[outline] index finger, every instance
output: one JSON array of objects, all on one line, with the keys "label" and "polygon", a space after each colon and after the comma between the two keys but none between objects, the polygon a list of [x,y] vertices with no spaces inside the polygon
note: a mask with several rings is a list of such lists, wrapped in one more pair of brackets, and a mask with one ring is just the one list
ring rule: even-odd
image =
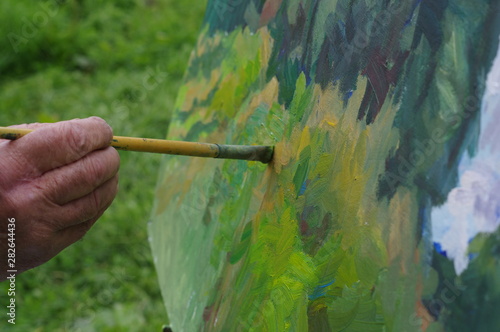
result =
[{"label": "index finger", "polygon": [[10,147],[31,166],[42,174],[50,170],[75,162],[94,150],[98,150],[109,146],[113,135],[111,127],[102,119],[97,117],[92,117],[85,119],[77,119],[39,126],[35,131],[15,141],[11,142]]}]

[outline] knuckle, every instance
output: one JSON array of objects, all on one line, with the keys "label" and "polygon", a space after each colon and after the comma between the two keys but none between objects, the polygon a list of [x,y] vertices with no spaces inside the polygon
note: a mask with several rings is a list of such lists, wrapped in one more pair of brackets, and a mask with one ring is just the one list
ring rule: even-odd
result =
[{"label": "knuckle", "polygon": [[84,198],[81,205],[73,211],[72,223],[80,223],[86,221],[91,220],[97,216],[99,212],[99,197],[95,192],[91,192],[88,196]]},{"label": "knuckle", "polygon": [[85,172],[87,175],[87,179],[92,188],[96,187],[101,183],[103,176],[106,172],[106,166],[105,161],[101,158],[87,158],[86,161],[87,164],[85,168]]},{"label": "knuckle", "polygon": [[66,138],[68,142],[69,148],[76,152],[80,154],[84,154],[88,152],[89,143],[89,139],[88,134],[85,130],[80,124],[76,123],[67,124],[67,136]]},{"label": "knuckle", "polygon": [[102,201],[102,199],[99,194],[97,189],[96,191],[92,192],[91,197],[92,215],[91,216],[89,219],[95,218],[98,214],[100,210]]}]

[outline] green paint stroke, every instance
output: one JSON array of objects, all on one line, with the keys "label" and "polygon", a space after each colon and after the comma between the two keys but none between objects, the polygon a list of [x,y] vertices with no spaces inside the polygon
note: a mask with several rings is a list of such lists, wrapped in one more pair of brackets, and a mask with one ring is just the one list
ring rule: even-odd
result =
[{"label": "green paint stroke", "polygon": [[[498,315],[491,314],[500,304],[498,280],[498,236],[474,242],[473,247],[479,257],[460,278],[456,276],[449,261],[435,252],[429,233],[430,209],[443,202],[450,190],[456,186],[458,161],[466,151],[473,153],[478,132],[479,105],[471,111],[464,102],[465,96],[482,96],[485,77],[498,43],[498,13],[492,0],[388,1],[255,1],[211,0],[208,6],[204,27],[179,94],[168,138],[235,144],[276,145],[274,161],[270,166],[252,162],[165,157],[159,178],[155,206],[149,228],[162,291],[173,331],[470,331],[479,320],[483,331],[498,328]],[[447,284],[462,279],[469,289],[437,311],[431,308]],[[454,126],[447,121],[453,114],[468,111],[471,116]]]}]

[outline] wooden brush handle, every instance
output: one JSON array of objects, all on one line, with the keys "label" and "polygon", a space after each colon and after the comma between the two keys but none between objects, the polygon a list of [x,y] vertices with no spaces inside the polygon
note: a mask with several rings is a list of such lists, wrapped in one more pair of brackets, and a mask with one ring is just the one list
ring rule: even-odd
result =
[{"label": "wooden brush handle", "polygon": [[[110,146],[120,150],[129,151],[146,152],[166,154],[227,159],[235,159],[253,161],[260,161],[264,163],[268,163],[272,160],[274,149],[272,146],[234,145],[223,145],[208,143],[191,142],[141,138],[117,136],[113,136]],[[6,127],[0,127],[0,138],[12,140],[18,139],[32,132],[34,130]]]}]

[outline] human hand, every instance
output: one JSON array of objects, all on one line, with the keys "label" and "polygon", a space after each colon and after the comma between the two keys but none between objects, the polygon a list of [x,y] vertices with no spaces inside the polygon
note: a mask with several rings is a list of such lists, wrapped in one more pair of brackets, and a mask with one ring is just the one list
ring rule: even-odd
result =
[{"label": "human hand", "polygon": [[0,140],[0,281],[5,280],[7,276],[7,269],[8,236],[8,227],[9,219],[15,218],[15,269],[19,273],[37,266],[49,260],[65,248],[83,237],[112,202],[117,193],[118,183],[119,156],[116,150],[108,145],[112,138],[112,129],[100,118],[93,117],[86,119],[79,119],[51,124],[32,124],[15,127],[37,130],[15,141]]}]

